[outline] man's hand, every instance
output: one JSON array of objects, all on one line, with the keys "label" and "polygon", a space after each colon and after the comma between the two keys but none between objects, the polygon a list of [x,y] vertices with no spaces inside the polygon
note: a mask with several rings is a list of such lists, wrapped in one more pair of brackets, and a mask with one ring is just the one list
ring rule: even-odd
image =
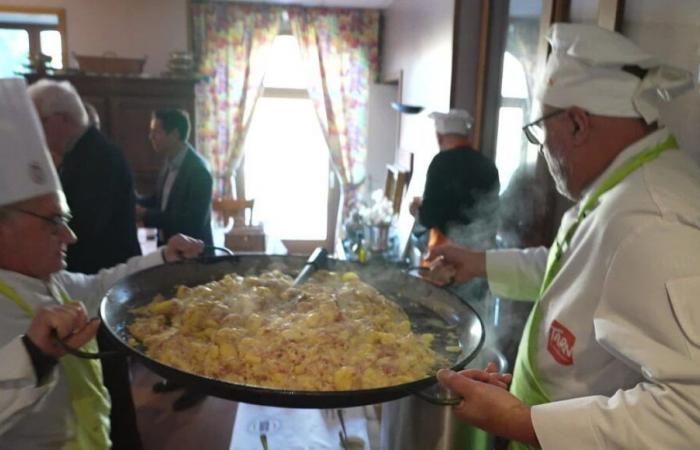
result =
[{"label": "man's hand", "polygon": [[430,270],[437,273],[444,272],[452,274],[453,280],[458,283],[462,283],[477,277],[486,277],[486,265],[485,252],[481,251],[473,251],[465,247],[452,243],[447,243],[433,248],[429,253],[426,259],[431,263]]},{"label": "man's hand", "polygon": [[538,447],[539,445],[532,423],[529,407],[523,403],[505,389],[510,380],[510,375],[496,373],[494,365],[486,370],[470,369],[459,372],[443,369],[437,372],[438,380],[445,386],[462,397],[462,402],[453,408],[454,414],[462,421],[482,429],[490,433]]},{"label": "man's hand", "polygon": [[54,340],[51,336],[51,332],[55,330],[58,337],[62,339],[65,343],[74,348],[79,348],[95,337],[100,323],[98,319],[88,320],[86,311],[82,303],[70,303],[72,304],[43,306],[38,308],[26,334],[29,339],[46,355],[56,358],[63,356],[65,352]]},{"label": "man's hand", "polygon": [[204,245],[203,241],[180,234],[178,234],[171,237],[168,241],[167,246],[163,248],[163,257],[166,262],[173,262],[196,257],[200,255],[204,249]]},{"label": "man's hand", "polygon": [[416,196],[415,198],[414,196],[409,206],[409,210],[410,214],[414,217],[416,217],[418,210],[422,204],[422,197],[420,197]]}]

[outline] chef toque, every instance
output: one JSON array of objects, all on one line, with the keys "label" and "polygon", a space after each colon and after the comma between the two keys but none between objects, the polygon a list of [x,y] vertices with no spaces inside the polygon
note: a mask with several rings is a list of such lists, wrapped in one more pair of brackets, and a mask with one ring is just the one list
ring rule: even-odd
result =
[{"label": "chef toque", "polygon": [[434,112],[429,115],[429,118],[434,119],[436,132],[440,134],[451,134],[468,135],[474,121],[471,115],[467,111],[459,109],[453,109],[446,113]]},{"label": "chef toque", "polygon": [[47,148],[38,115],[27,93],[25,80],[21,78],[0,79],[0,207],[5,205],[62,190],[56,171]]},{"label": "chef toque", "polygon": [[[576,105],[596,115],[619,117],[641,117],[650,124],[659,118],[658,106],[661,100],[667,101],[693,88],[691,72],[663,64],[655,56],[644,51],[627,38],[620,34],[593,25],[556,23],[552,26],[548,39],[552,47],[552,52],[546,64],[543,80],[538,87],[536,97],[541,103],[562,109]],[[623,66],[635,66],[648,71],[643,78],[623,70]]]}]

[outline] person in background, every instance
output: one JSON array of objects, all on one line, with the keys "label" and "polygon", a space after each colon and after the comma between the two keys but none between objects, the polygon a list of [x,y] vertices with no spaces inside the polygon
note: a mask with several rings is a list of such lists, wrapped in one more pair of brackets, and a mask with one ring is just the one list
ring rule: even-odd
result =
[{"label": "person in background", "polygon": [[101,129],[101,122],[100,117],[97,110],[93,104],[85,101],[83,102],[88,118],[88,125],[94,127],[99,130]]},{"label": "person in background", "polygon": [[[90,121],[82,100],[70,82],[43,79],[29,86],[28,91],[37,109],[51,154],[56,165],[72,217],[69,225],[77,237],[77,242],[68,247],[66,259],[69,271],[90,274],[126,261],[132,257],[141,254],[135,218],[135,196],[131,171],[120,149],[109,141]],[[141,448],[130,385],[129,359],[125,356],[102,360],[106,384],[113,399],[112,420],[113,440],[115,448],[136,449]],[[102,328],[97,336],[101,350],[115,350],[114,346],[106,331]]]},{"label": "person in background", "polygon": [[[499,183],[498,171],[493,161],[474,148],[471,139],[472,117],[467,111],[454,109],[447,113],[432,112],[429,116],[434,122],[439,151],[432,160],[428,169],[423,197],[414,199],[409,209],[417,218],[418,223],[428,230],[427,251],[449,240],[480,249],[490,248],[494,245],[497,226]],[[451,288],[456,295],[471,305],[488,326],[495,316],[496,299],[487,295],[489,286],[482,280],[474,280],[460,286]],[[422,261],[423,268],[430,266],[426,261]]]},{"label": "person in background", "polygon": [[[155,151],[166,158],[158,178],[158,186],[154,196],[139,199],[136,209],[136,217],[147,227],[158,228],[158,244],[167,241],[173,234],[182,233],[200,239],[208,246],[213,245],[211,222],[212,191],[213,181],[206,162],[188,142],[190,131],[189,115],[184,110],[173,109],[155,111],[152,116],[149,137]],[[188,388],[173,404],[173,408],[177,411],[189,408],[201,402],[206,396]],[[178,384],[164,380],[154,385],[154,392],[167,392],[181,388]]]},{"label": "person in background", "polygon": [[434,248],[430,256],[436,270],[453,270],[457,282],[485,275],[492,290],[507,297],[535,301],[520,344],[509,392],[503,388],[511,377],[491,370],[438,371],[438,379],[465,400],[453,410],[460,419],[512,440],[510,448],[540,447],[544,449],[693,449],[700,440],[700,248],[700,169],[683,150],[669,130],[659,125],[658,103],[692,88],[691,73],[665,65],[620,34],[587,24],[555,24],[548,38],[553,48],[537,98],[544,107],[541,117],[523,128],[530,142],[540,145],[559,192],[577,202],[564,216],[552,247],[477,252],[451,244]]},{"label": "person in background", "polygon": [[496,225],[496,213],[498,205],[499,182],[498,171],[493,161],[474,148],[471,139],[472,118],[467,111],[454,109],[447,113],[432,112],[429,117],[434,120],[439,150],[429,165],[423,197],[414,197],[409,209],[412,215],[417,216],[418,222],[430,232],[428,248],[443,242],[449,237],[460,242],[476,245],[480,242],[490,242]]},{"label": "person in background", "polygon": [[[1,79],[0,84],[0,192],[0,348],[6,357],[17,348],[17,336],[27,332],[28,338],[23,340],[32,365],[39,368],[40,374],[28,369],[26,356],[20,352],[18,361],[4,359],[0,373],[0,405],[4,405],[0,414],[0,449],[83,449],[100,450],[110,448],[110,398],[102,382],[102,369],[97,361],[64,356],[54,365],[51,358],[62,355],[52,346],[46,347],[44,316],[48,311],[64,318],[49,324],[60,336],[67,337],[69,343],[80,344],[94,333],[97,322],[88,322],[86,317],[94,317],[102,297],[113,284],[125,276],[152,266],[200,254],[204,243],[180,235],[172,237],[167,246],[150,255],[133,257],[125,263],[92,275],[64,271],[67,246],[77,240],[69,226],[70,212],[44,140],[38,116],[32,105],[23,79]],[[93,340],[82,346],[83,351],[96,351],[96,344]]]},{"label": "person in background", "polygon": [[78,237],[78,242],[69,248],[67,256],[68,270],[90,274],[125,261],[129,258],[141,254],[135,221],[135,196],[131,171],[120,149],[109,141],[97,128],[89,125],[88,116],[79,95],[69,82],[43,79],[29,86],[28,90],[40,117],[48,146],[57,168],[68,203],[73,215],[70,225]]},{"label": "person in background", "polygon": [[213,245],[211,225],[212,188],[213,182],[207,163],[188,142],[190,131],[189,116],[185,110],[172,109],[155,111],[152,115],[149,138],[155,151],[166,158],[158,178],[157,190],[152,196],[138,199],[137,217],[145,226],[159,229],[159,244],[166,241],[171,235],[182,233],[200,239],[207,245]]}]

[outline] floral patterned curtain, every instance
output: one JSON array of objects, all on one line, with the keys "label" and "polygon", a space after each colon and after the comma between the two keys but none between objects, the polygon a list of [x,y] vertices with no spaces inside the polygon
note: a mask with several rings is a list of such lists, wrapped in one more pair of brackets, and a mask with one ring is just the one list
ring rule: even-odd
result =
[{"label": "floral patterned curtain", "polygon": [[271,44],[278,33],[283,12],[282,8],[244,4],[216,3],[198,4],[194,3],[192,7],[193,33],[195,54],[198,58],[200,72],[207,77],[207,81],[198,85],[196,99],[197,127],[197,149],[210,161],[215,177],[215,196],[232,195],[231,177],[241,159],[245,137],[255,104],[262,90],[262,82],[266,66],[266,57]]},{"label": "floral patterned curtain", "polygon": [[343,218],[356,203],[359,189],[364,180],[366,163],[369,86],[378,74],[378,52],[380,11],[352,9],[304,8],[289,8],[289,19],[293,33],[299,40],[302,53],[311,80],[309,91],[324,131],[334,165],[343,186],[344,198]]}]

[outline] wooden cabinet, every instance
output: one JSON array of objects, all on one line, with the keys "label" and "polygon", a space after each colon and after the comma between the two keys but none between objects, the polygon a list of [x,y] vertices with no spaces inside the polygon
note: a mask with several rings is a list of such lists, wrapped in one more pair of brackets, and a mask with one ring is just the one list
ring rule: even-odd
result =
[{"label": "wooden cabinet", "polygon": [[[163,158],[154,152],[148,137],[151,114],[153,110],[164,108],[180,108],[188,111],[192,122],[191,142],[195,142],[194,99],[195,79],[83,75],[52,76],[52,78],[70,81],[76,88],[85,101],[92,103],[100,115],[102,131],[122,149],[133,172],[136,189],[141,194],[149,194],[155,191],[157,176]],[[36,81],[39,77],[27,76],[29,84]]]}]

